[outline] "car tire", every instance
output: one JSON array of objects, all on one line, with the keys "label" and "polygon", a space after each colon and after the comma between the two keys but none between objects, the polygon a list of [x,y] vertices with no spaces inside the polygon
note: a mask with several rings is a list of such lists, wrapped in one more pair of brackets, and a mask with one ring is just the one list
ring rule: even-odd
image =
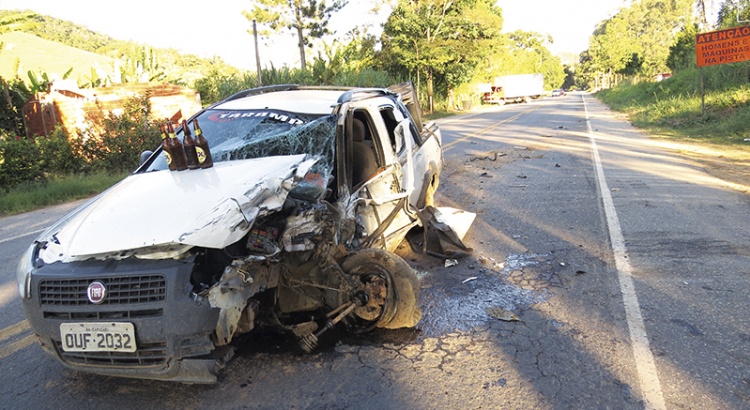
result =
[{"label": "car tire", "polygon": [[[370,296],[368,306],[360,307],[354,310],[354,315],[358,318],[358,322],[354,329],[359,332],[368,331],[376,327],[390,329],[415,327],[423,315],[418,305],[420,288],[418,279],[412,268],[399,256],[391,252],[380,249],[370,248],[358,251],[347,256],[340,264],[343,271],[348,274],[359,277],[365,288],[374,283],[383,283],[384,289],[384,300],[376,301],[378,295]],[[373,304],[379,306],[379,311],[373,312]]]}]

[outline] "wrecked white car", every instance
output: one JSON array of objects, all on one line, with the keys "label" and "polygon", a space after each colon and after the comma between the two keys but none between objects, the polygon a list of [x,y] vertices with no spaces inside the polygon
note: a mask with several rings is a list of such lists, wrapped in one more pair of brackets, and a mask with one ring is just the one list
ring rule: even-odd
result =
[{"label": "wrecked white car", "polygon": [[206,169],[170,171],[158,148],[132,175],[84,205],[42,234],[25,253],[17,271],[19,289],[27,317],[43,348],[70,368],[98,374],[202,383],[216,382],[217,372],[233,351],[232,341],[256,329],[272,326],[295,335],[304,351],[315,349],[319,335],[336,325],[354,332],[415,326],[422,316],[417,303],[419,288],[414,271],[393,252],[411,228],[422,223],[419,211],[429,209],[438,184],[442,161],[441,136],[434,122],[423,125],[411,84],[401,84],[396,90],[274,86],[245,91],[195,114],[208,141],[215,166]]}]

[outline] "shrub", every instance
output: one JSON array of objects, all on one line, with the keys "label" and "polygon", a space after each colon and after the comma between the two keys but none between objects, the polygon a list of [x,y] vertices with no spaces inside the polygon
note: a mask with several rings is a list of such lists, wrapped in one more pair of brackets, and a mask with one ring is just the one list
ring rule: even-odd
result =
[{"label": "shrub", "polygon": [[106,112],[99,106],[97,110],[87,114],[88,129],[79,131],[79,139],[73,144],[82,157],[83,161],[83,171],[104,171],[112,173],[131,171],[137,167],[140,153],[145,150],[156,148],[160,141],[160,133],[158,127],[150,117],[151,109],[148,95],[131,97],[124,105],[123,113],[118,115],[111,112]]},{"label": "shrub", "polygon": [[47,137],[41,136],[36,138],[36,144],[39,150],[42,168],[47,174],[62,175],[79,173],[85,169],[85,162],[79,151],[79,146],[75,142],[71,143],[65,130],[61,127],[56,127]]},{"label": "shrub", "polygon": [[29,181],[40,181],[44,179],[44,175],[42,171],[42,163],[39,150],[33,139],[24,138],[5,133],[0,133],[0,187],[3,191],[7,191],[22,182]]}]

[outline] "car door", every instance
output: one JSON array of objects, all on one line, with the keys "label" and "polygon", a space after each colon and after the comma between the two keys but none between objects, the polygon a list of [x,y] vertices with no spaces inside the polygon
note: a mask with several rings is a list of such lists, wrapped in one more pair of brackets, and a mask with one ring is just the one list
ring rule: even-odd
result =
[{"label": "car door", "polygon": [[[375,246],[391,250],[395,249],[415,222],[416,217],[407,213],[410,192],[406,189],[409,181],[404,179],[404,169],[399,161],[389,136],[388,128],[375,109],[356,109],[348,116],[348,121],[360,121],[365,124],[367,136],[363,140],[372,146],[377,163],[377,171],[363,181],[353,185],[352,202],[358,202],[356,214],[356,219],[362,230],[360,234],[361,245],[366,247]],[[356,138],[350,138],[350,150],[355,151]],[[366,165],[355,162],[350,166],[361,167]],[[354,128],[347,126],[349,130]]]}]

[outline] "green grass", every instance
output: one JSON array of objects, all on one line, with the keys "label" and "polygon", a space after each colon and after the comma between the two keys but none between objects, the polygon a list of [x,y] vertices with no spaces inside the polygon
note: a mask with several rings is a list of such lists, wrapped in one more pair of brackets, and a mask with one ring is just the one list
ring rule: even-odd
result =
[{"label": "green grass", "polygon": [[[750,85],[742,67],[713,67],[702,72],[695,70],[686,70],[677,74],[669,79],[658,83],[646,82],[635,84],[623,84],[613,89],[601,91],[597,94],[598,98],[615,110],[627,113],[633,124],[661,137],[735,146],[748,145],[744,140],[750,137]],[[704,78],[705,90],[705,109],[701,105],[701,74]]]},{"label": "green grass", "polygon": [[452,111],[450,112],[443,109],[438,109],[429,114],[430,115],[423,114],[424,118],[429,121],[433,121],[439,119],[452,116],[458,114],[463,113],[461,112]]},{"label": "green grass", "polygon": [[123,179],[127,174],[112,175],[104,173],[97,174],[68,176],[52,179],[45,183],[31,183],[23,184],[11,190],[0,195],[0,216],[4,216],[26,212],[48,206],[88,197],[99,193]]}]

